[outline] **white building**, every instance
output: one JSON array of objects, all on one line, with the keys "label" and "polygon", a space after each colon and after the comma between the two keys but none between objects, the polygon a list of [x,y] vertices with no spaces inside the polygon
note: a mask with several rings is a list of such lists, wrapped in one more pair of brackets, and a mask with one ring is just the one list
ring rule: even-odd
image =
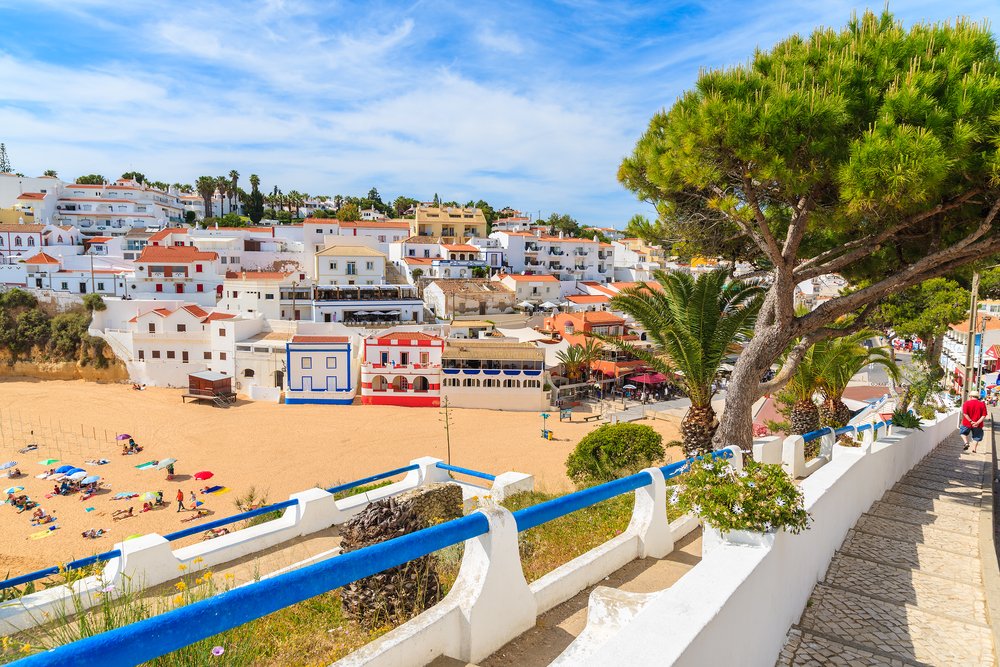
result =
[{"label": "white building", "polygon": [[316,253],[314,260],[314,278],[317,285],[377,285],[385,283],[386,255],[366,246],[332,245]]},{"label": "white building", "polygon": [[555,276],[541,274],[535,275],[501,274],[494,276],[493,280],[497,281],[513,292],[516,303],[528,302],[537,306],[547,301],[558,305],[561,292],[561,286],[559,281]]},{"label": "white building", "polygon": [[290,272],[275,272],[242,271],[238,272],[227,272],[224,279],[222,296],[217,309],[233,313],[240,313],[252,316],[262,316],[267,319],[296,320],[312,320],[312,281],[304,273]]},{"label": "white building", "polygon": [[136,269],[132,295],[136,298],[154,299],[159,298],[184,299],[193,301],[201,305],[214,305],[221,294],[224,273],[219,270],[219,259],[217,253],[200,251],[191,246],[171,246],[147,245],[135,262]]},{"label": "white building", "polygon": [[501,232],[493,232],[490,237],[497,239],[504,250],[508,270],[513,273],[525,272],[555,276],[560,282],[571,284],[583,280],[605,282],[613,281],[614,271],[614,259],[611,245],[591,239],[538,235],[525,232]]},{"label": "white building", "polygon": [[86,235],[124,235],[133,227],[165,226],[182,222],[185,211],[177,192],[164,192],[130,180],[120,180],[113,184],[94,185],[76,184],[66,184],[62,187],[52,220],[54,224],[76,226]]},{"label": "white building", "polygon": [[384,284],[382,285],[318,285],[313,288],[312,307],[312,318],[314,322],[335,323],[344,323],[350,325],[385,326],[401,323],[423,323],[424,303],[413,286]]},{"label": "white building", "polygon": [[352,403],[356,392],[355,369],[351,336],[294,335],[287,344],[287,389],[285,404],[298,404],[311,403],[348,405]]},{"label": "white building", "polygon": [[544,390],[545,352],[534,343],[490,340],[454,340],[448,339],[442,355],[441,397],[448,400],[449,407],[525,411],[540,411],[548,408],[548,397]]}]

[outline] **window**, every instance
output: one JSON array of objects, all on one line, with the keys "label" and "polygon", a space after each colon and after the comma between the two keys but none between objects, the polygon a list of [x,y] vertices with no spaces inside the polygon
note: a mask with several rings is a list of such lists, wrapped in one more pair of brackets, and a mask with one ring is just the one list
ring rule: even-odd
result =
[{"label": "window", "polygon": [[186,324],[178,324],[177,327],[177,332],[186,332]]},{"label": "window", "polygon": [[337,357],[326,357],[326,369],[337,369]]},{"label": "window", "polygon": [[227,263],[227,258],[226,256],[222,256],[221,259],[221,264],[226,265]]},{"label": "window", "polygon": [[[413,249],[409,249],[408,252],[408,256],[412,257],[415,256],[415,250]],[[0,239],[0,245],[2,245],[2,239]]]},{"label": "window", "polygon": [[22,242],[20,236],[15,236],[14,241],[14,245],[19,246],[21,246]]},{"label": "window", "polygon": [[330,270],[336,270],[337,268],[337,263],[332,261],[328,264],[330,265]]},{"label": "window", "polygon": [[155,291],[158,292],[162,292],[163,290],[163,285],[158,283],[155,286]]},{"label": "window", "polygon": [[356,262],[347,262],[346,269],[346,275],[356,275],[357,271],[356,270]]},{"label": "window", "polygon": [[300,367],[303,369],[312,369],[312,359],[308,357],[302,357]]},{"label": "window", "polygon": [[100,290],[104,290],[105,288],[105,286],[103,282],[98,282],[97,285],[97,289]]},{"label": "window", "polygon": [[366,270],[370,271],[374,269],[374,264],[372,261],[368,261],[367,263],[366,261]]},{"label": "window", "polygon": [[3,246],[4,244],[4,239],[1,235],[0,237],[0,246]]},{"label": "window", "polygon": [[219,355],[219,359],[224,361],[227,360],[227,353],[225,352],[220,352]]},{"label": "window", "polygon": [[182,363],[188,363],[189,359],[189,355],[188,351],[182,351]]},{"label": "window", "polygon": [[430,253],[429,249],[424,249],[423,254],[424,252],[424,258],[428,258],[430,257]]},{"label": "window", "polygon": [[35,241],[34,237],[29,236],[27,239],[27,244],[29,247],[33,247],[35,245]]},{"label": "window", "polygon": [[140,361],[144,361],[145,356],[144,354],[144,350],[139,349],[141,350],[138,350],[138,360]]},{"label": "window", "polygon": [[175,352],[172,350],[168,350],[166,355],[167,359],[174,359],[175,357]]},{"label": "window", "polygon": [[212,353],[207,351],[203,353],[203,359],[206,360],[212,360]]},{"label": "window", "polygon": [[420,352],[419,355],[420,360],[419,364],[425,365],[429,363],[429,352]]},{"label": "window", "polygon": [[68,283],[66,282],[62,282],[61,285],[61,289],[64,290],[68,290]]},{"label": "window", "polygon": [[380,353],[380,364],[384,366],[388,364],[388,352],[384,351]]},{"label": "window", "polygon": [[379,235],[378,237],[378,241],[381,242],[385,242],[386,240],[386,236],[384,235]]},{"label": "window", "polygon": [[196,264],[195,267],[195,271],[199,273],[202,272],[203,272],[203,265],[199,264]]},{"label": "window", "polygon": [[265,295],[265,299],[268,300],[273,300],[274,298],[274,294],[272,293],[268,293]]},{"label": "window", "polygon": [[409,363],[409,353],[407,352],[401,352],[400,355],[400,364],[403,365],[408,365]]},{"label": "window", "polygon": [[203,292],[204,290],[204,285],[200,283],[199,282],[196,286],[196,292]]},{"label": "window", "polygon": [[151,333],[155,333],[155,323],[149,323],[148,326],[148,332]]},{"label": "window", "polygon": [[225,337],[226,335],[226,331],[224,328],[220,328],[218,331],[218,335],[221,337]]},{"label": "window", "polygon": [[158,350],[153,350],[151,354],[152,354],[152,358],[157,359],[161,358],[160,357],[160,351]]}]

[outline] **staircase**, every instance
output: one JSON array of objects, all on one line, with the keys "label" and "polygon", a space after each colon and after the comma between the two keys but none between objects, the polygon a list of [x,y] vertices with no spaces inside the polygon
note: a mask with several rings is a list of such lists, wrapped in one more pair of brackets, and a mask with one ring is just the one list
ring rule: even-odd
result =
[{"label": "staircase", "polygon": [[816,586],[798,625],[792,626],[776,665],[782,667],[813,665],[976,665],[991,666],[996,664],[979,558],[996,556],[979,551],[980,505],[990,482],[989,444],[980,442],[979,454],[963,453],[961,439],[956,435],[946,440],[869,509],[850,532],[831,563],[824,580]]}]

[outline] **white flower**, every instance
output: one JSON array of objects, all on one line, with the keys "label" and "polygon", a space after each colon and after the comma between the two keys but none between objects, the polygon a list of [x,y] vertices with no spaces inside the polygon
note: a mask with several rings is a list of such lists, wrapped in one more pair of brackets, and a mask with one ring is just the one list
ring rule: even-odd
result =
[{"label": "white flower", "polygon": [[783,499],[779,497],[775,501],[776,505],[779,507],[784,507],[786,503],[785,503],[784,499]]},{"label": "white flower", "polygon": [[734,514],[738,515],[743,513],[743,508],[738,504],[734,506],[732,510]]},{"label": "white flower", "polygon": [[698,514],[701,512],[701,508],[699,504],[694,504],[691,509],[693,513]]},{"label": "white flower", "polygon": [[772,529],[772,524],[769,522],[765,522],[764,527],[765,531],[768,531]]},{"label": "white flower", "polygon": [[737,473],[740,478],[746,478],[750,475],[744,470],[742,470]]},{"label": "white flower", "polygon": [[747,485],[750,488],[756,488],[756,486],[755,482],[748,482]]},{"label": "white flower", "polygon": [[679,500],[679,492],[680,491],[675,488],[672,493],[669,502],[672,504],[676,504]]}]

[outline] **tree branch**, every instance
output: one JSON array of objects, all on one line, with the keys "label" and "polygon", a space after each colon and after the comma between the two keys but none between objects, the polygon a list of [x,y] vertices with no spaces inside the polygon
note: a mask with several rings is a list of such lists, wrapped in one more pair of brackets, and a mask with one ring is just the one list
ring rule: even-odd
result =
[{"label": "tree branch", "polygon": [[929,210],[907,218],[893,226],[877,234],[872,234],[828,250],[799,264],[793,272],[798,282],[822,275],[835,272],[876,251],[880,245],[907,227],[917,224],[937,215],[963,206],[982,191],[978,189],[973,189],[949,202],[943,203]]},{"label": "tree branch", "polygon": [[751,180],[748,178],[744,178],[744,192],[748,203],[754,216],[761,237],[765,244],[766,252],[776,266],[783,264],[783,256],[775,238],[770,229],[765,216],[755,193]]}]

